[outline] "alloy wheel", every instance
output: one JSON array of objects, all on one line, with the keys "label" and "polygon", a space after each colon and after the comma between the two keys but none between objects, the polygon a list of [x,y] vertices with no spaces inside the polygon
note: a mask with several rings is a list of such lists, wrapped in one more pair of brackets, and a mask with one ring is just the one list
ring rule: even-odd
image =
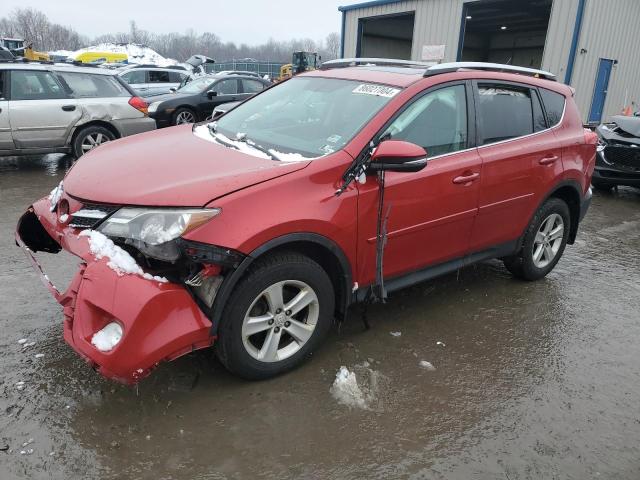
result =
[{"label": "alloy wheel", "polygon": [[87,135],[83,140],[81,146],[83,154],[110,140],[107,136],[99,132],[95,132],[97,133],[92,133]]},{"label": "alloy wheel", "polygon": [[535,266],[541,269],[547,267],[556,257],[563,241],[564,231],[564,222],[562,216],[554,212],[546,218],[541,224],[533,243],[532,259]]},{"label": "alloy wheel", "polygon": [[262,362],[275,362],[283,360],[293,355],[301,349],[313,335],[319,316],[319,301],[316,293],[307,283],[296,280],[285,280],[274,284],[262,291],[254,300],[245,315],[242,326],[242,339],[245,349],[253,358]]},{"label": "alloy wheel", "polygon": [[176,117],[176,125],[178,125],[188,123],[194,123],[195,121],[195,117],[193,113],[187,110],[182,110],[184,111],[179,112],[177,116]]}]

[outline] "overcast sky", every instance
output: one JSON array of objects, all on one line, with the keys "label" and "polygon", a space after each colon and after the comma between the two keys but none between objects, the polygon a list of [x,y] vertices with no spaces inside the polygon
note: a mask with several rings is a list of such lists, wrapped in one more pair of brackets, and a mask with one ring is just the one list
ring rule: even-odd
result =
[{"label": "overcast sky", "polygon": [[191,27],[198,33],[206,31],[215,32],[223,41],[233,41],[237,43],[259,44],[272,37],[279,40],[298,38],[324,39],[329,32],[340,32],[341,18],[337,9],[338,5],[358,3],[358,0],[207,0],[21,0],[1,0],[0,5],[0,17],[4,17],[17,7],[33,7],[46,13],[51,21],[72,27],[82,34],[91,37],[107,33],[129,31],[129,20],[135,20],[139,28],[155,32],[183,32]]}]

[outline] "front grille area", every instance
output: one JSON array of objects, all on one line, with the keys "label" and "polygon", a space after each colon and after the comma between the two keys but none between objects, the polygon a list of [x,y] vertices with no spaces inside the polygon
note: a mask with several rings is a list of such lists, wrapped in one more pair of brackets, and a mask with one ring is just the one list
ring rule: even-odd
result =
[{"label": "front grille area", "polygon": [[120,208],[119,206],[99,204],[90,204],[83,204],[81,209],[75,212],[71,217],[69,224],[71,227],[83,229],[93,228],[99,224],[105,219],[107,218]]},{"label": "front grille area", "polygon": [[604,155],[607,161],[622,169],[635,172],[640,172],[640,148],[636,147],[612,146],[607,146],[604,151]]}]

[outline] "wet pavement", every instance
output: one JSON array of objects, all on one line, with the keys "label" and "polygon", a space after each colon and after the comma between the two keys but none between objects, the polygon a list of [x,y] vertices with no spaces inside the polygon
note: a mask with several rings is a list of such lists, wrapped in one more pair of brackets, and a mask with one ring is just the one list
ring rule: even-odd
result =
[{"label": "wet pavement", "polygon": [[[134,389],[102,380],[62,340],[62,313],[12,239],[16,220],[32,200],[44,196],[58,183],[71,163],[66,157],[52,156],[32,159],[0,159],[0,478],[169,479],[281,478],[570,479],[640,479],[640,192],[625,188],[608,195],[596,194],[576,244],[568,247],[561,262],[546,279],[532,284],[513,280],[499,262],[491,261],[396,293],[387,304],[369,308],[372,330],[364,331],[355,308],[351,320],[335,331],[311,361],[289,374],[266,382],[245,382],[230,375],[205,351],[163,365]],[[329,390],[341,365],[355,372],[364,395],[359,408],[340,404]],[[61,284],[75,271],[74,258],[49,255],[43,266]],[[422,360],[432,363],[435,371],[420,365]]]}]

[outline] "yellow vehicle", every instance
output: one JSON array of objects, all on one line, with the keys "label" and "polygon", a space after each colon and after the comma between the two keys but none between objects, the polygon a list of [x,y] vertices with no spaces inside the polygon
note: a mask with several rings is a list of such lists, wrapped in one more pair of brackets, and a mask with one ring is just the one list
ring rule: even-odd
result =
[{"label": "yellow vehicle", "polygon": [[33,50],[32,44],[28,44],[23,50],[23,57],[30,60],[43,61],[50,61],[50,56],[46,53]]},{"label": "yellow vehicle", "polygon": [[300,51],[298,52],[293,52],[292,59],[292,63],[283,65],[280,69],[280,76],[278,80],[281,81],[294,75],[307,71],[316,70],[319,66],[319,62],[322,58],[316,53]]},{"label": "yellow vehicle", "polygon": [[44,61],[49,61],[50,59],[49,55],[43,52],[35,51],[31,42],[25,46],[25,42],[23,39],[9,38],[0,38],[0,45],[10,50],[13,55],[19,57],[23,57],[29,60]]},{"label": "yellow vehicle", "polygon": [[75,56],[75,60],[84,63],[123,63],[128,61],[128,55],[125,53],[117,53],[105,51],[88,51],[79,54]]}]

